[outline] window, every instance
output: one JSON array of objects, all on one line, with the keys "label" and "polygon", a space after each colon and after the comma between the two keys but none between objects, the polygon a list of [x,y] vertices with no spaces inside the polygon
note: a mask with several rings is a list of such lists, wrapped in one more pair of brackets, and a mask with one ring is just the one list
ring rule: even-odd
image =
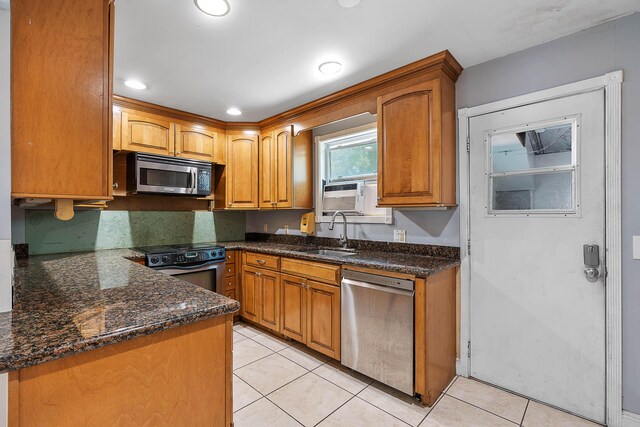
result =
[{"label": "window", "polygon": [[487,138],[489,153],[489,171],[488,175],[489,197],[489,214],[526,213],[555,213],[568,214],[577,213],[579,206],[576,189],[577,177],[577,130],[579,126],[577,116],[548,123],[529,125],[517,130],[497,131],[489,134]]},{"label": "window", "polygon": [[[385,208],[377,208],[377,174],[378,160],[377,131],[375,123],[367,125],[316,137],[317,155],[317,166],[316,217],[319,222],[329,222],[332,216],[327,212],[323,212],[324,188],[327,184],[357,184],[362,190],[363,201],[358,204],[358,209],[361,213],[352,212],[348,221],[352,223],[391,223],[391,209]],[[347,203],[347,198],[338,201]],[[341,189],[342,185],[334,188]],[[332,203],[339,203],[334,199]],[[355,187],[351,185],[347,188]]]}]

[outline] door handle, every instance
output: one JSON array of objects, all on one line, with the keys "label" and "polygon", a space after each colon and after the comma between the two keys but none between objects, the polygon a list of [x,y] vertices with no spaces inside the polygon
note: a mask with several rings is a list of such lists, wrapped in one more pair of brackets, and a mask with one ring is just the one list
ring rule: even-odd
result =
[{"label": "door handle", "polygon": [[600,276],[600,272],[599,268],[600,264],[599,247],[598,245],[586,244],[583,247],[583,256],[585,268],[584,271],[585,276],[590,279],[595,279]]}]

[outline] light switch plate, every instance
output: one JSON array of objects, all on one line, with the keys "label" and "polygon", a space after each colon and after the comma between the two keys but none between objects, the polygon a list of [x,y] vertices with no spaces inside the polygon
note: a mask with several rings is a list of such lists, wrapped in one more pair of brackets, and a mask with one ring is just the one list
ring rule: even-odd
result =
[{"label": "light switch plate", "polygon": [[406,230],[394,230],[394,242],[405,243],[406,241]]},{"label": "light switch plate", "polygon": [[640,260],[640,236],[633,236],[633,259],[638,260]]}]

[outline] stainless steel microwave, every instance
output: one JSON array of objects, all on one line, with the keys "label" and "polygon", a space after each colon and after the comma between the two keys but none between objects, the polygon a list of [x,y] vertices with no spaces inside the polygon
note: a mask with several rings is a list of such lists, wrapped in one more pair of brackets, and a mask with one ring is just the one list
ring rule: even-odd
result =
[{"label": "stainless steel microwave", "polygon": [[201,161],[138,153],[130,153],[127,160],[127,171],[128,189],[135,193],[145,193],[202,196],[207,196],[211,194],[211,181],[212,167],[211,163]]}]

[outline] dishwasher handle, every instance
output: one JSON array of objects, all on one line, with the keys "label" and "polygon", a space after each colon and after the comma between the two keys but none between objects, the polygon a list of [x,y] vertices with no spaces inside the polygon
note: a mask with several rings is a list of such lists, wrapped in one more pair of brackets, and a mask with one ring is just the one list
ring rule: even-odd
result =
[{"label": "dishwasher handle", "polygon": [[383,292],[407,296],[414,296],[414,291],[406,290],[393,287],[384,286],[355,280],[342,277],[342,285],[346,285],[358,287],[366,288]]}]

